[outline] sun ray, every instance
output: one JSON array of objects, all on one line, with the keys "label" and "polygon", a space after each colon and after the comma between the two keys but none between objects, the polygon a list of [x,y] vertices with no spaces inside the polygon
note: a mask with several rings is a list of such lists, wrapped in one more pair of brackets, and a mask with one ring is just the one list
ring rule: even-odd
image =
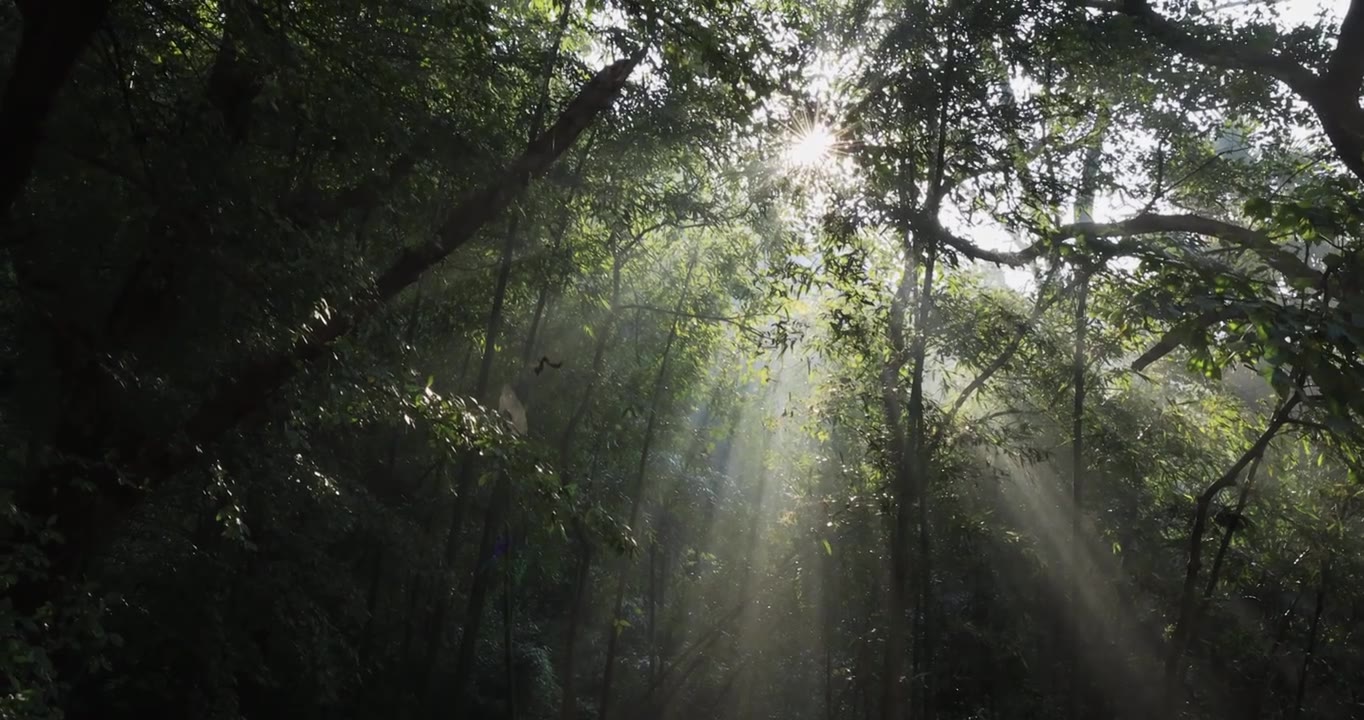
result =
[{"label": "sun ray", "polygon": [[837,136],[829,126],[817,121],[795,134],[785,153],[785,163],[792,168],[804,169],[817,167],[830,158],[837,143]]}]

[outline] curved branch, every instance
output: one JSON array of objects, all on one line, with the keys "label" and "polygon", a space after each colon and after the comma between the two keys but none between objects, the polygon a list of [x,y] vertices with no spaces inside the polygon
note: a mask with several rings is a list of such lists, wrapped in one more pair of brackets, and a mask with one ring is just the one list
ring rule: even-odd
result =
[{"label": "curved branch", "polygon": [[1352,0],[1337,34],[1337,44],[1329,59],[1324,80],[1325,84],[1331,91],[1346,94],[1353,98],[1358,98],[1361,84],[1364,79],[1364,0]]},{"label": "curved branch", "polygon": [[1202,564],[1202,545],[1211,504],[1221,491],[1236,484],[1239,476],[1246,467],[1261,457],[1302,399],[1300,391],[1295,390],[1282,401],[1257,439],[1224,474],[1207,487],[1196,499],[1195,512],[1189,536],[1189,548],[1178,614],[1165,660],[1166,702],[1168,708],[1173,703],[1181,672],[1183,658],[1190,641],[1197,604],[1196,590]]},{"label": "curved branch", "polygon": [[1090,0],[1089,6],[1131,17],[1147,30],[1155,39],[1170,49],[1215,67],[1257,73],[1279,80],[1312,108],[1342,163],[1359,179],[1364,180],[1364,110],[1360,106],[1360,81],[1364,74],[1364,10],[1362,0],[1353,0],[1338,32],[1337,45],[1328,59],[1325,76],[1321,77],[1301,64],[1272,52],[1251,48],[1233,41],[1210,38],[1205,27],[1193,31],[1153,10],[1147,0]]},{"label": "curved branch", "polygon": [[1190,214],[1170,215],[1144,213],[1122,221],[1107,223],[1082,222],[1065,225],[1047,234],[1026,248],[1010,252],[989,251],[944,230],[938,233],[943,242],[961,254],[976,260],[1015,267],[1024,265],[1038,258],[1059,241],[1083,237],[1089,240],[1090,249],[1102,256],[1117,256],[1131,254],[1146,248],[1140,243],[1097,243],[1098,238],[1125,238],[1151,234],[1188,233],[1217,238],[1256,254],[1270,267],[1288,277],[1319,281],[1322,274],[1293,254],[1284,250],[1264,233],[1215,219]]},{"label": "curved branch", "polygon": [[1241,308],[1229,305],[1208,310],[1197,316],[1181,323],[1165,333],[1156,344],[1131,363],[1131,368],[1135,371],[1139,372],[1193,338],[1195,334],[1218,322],[1224,321],[1245,313]]},{"label": "curved branch", "polygon": [[1190,32],[1179,23],[1157,13],[1146,0],[1121,0],[1117,2],[1092,2],[1091,7],[1122,13],[1138,21],[1158,40],[1171,49],[1224,69],[1241,70],[1265,74],[1280,81],[1299,94],[1316,94],[1319,81],[1315,74],[1298,63],[1270,52],[1231,42],[1222,42]]},{"label": "curved branch", "polygon": [[948,409],[930,441],[929,446],[937,446],[948,428],[952,425],[956,417],[971,397],[988,383],[990,379],[1007,365],[1017,352],[1028,335],[1037,325],[1045,311],[1064,295],[1067,288],[1063,287],[1046,299],[1039,290],[1038,298],[1030,315],[1025,321],[1019,324],[1015,333],[1003,350],[963,389]]}]

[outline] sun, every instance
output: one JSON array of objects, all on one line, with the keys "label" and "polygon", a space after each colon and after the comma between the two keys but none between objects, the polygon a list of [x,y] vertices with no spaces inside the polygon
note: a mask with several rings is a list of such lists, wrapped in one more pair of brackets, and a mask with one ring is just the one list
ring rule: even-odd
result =
[{"label": "sun", "polygon": [[830,127],[822,123],[816,122],[796,133],[785,151],[785,161],[788,166],[799,169],[812,168],[821,164],[831,156],[837,142],[836,135]]}]

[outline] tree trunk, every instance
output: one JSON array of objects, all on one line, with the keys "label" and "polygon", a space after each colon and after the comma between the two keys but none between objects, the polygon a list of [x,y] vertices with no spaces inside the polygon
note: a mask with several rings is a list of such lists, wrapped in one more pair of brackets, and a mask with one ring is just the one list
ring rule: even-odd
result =
[{"label": "tree trunk", "polygon": [[560,438],[558,450],[558,462],[561,470],[570,467],[570,455],[575,443],[577,434],[589,414],[597,385],[603,372],[605,361],[605,352],[615,330],[619,310],[622,276],[625,265],[628,261],[628,255],[618,252],[613,254],[612,267],[611,294],[606,317],[596,339],[589,374],[586,380],[583,392],[570,417]]},{"label": "tree trunk", "polygon": [[[66,542],[50,551],[47,578],[26,578],[10,591],[16,611],[27,614],[78,582],[89,557],[150,491],[199,456],[199,449],[212,444],[267,402],[278,389],[350,331],[472,237],[517,198],[532,179],[544,173],[617,96],[648,48],[644,48],[598,72],[561,114],[553,126],[503,172],[448,213],[434,239],[408,249],[372,283],[334,304],[336,310],[309,321],[297,341],[221,382],[181,426],[180,439],[132,437],[128,427],[111,428],[98,437],[79,441],[74,458],[87,458],[101,466],[111,454],[126,462],[125,473],[109,469],[91,472],[87,463],[78,460],[47,469],[19,493],[16,504],[37,518],[55,518],[46,529],[60,534]],[[129,476],[145,479],[140,488],[123,479]],[[84,481],[79,488],[68,481],[76,475]]]},{"label": "tree trunk", "polygon": [[[503,308],[515,253],[520,240],[519,233],[520,214],[513,214],[501,251],[499,266],[485,337],[485,344],[474,394],[476,398],[491,400],[487,395],[503,319]],[[542,128],[549,101],[550,86],[572,9],[572,1],[563,4],[553,40],[546,50],[540,75],[540,89],[527,131],[528,147],[534,147]],[[477,463],[472,453],[466,453],[462,459],[456,482],[457,487],[446,545],[445,564],[448,569],[454,567],[466,507],[472,498],[473,479],[477,471]],[[457,688],[463,688],[468,679],[459,675],[461,671],[467,673],[471,666],[465,659],[477,644],[477,630],[481,623],[482,599],[486,594],[487,575],[478,571],[476,558],[475,573],[470,593],[470,601],[461,638],[455,682]],[[508,510],[498,506],[499,490],[509,495],[509,488],[504,487],[509,481],[504,470],[500,474],[485,518],[484,537],[490,533],[489,525],[498,523]],[[536,319],[527,335],[523,351],[523,360],[533,350],[541,306],[536,309]],[[443,622],[435,628],[432,639],[433,647],[438,649],[444,632]],[[434,673],[436,654],[429,668]],[[445,614],[442,610],[438,615],[442,620]]]},{"label": "tree trunk", "polygon": [[1072,626],[1070,630],[1071,641],[1070,656],[1071,685],[1069,703],[1070,720],[1079,720],[1082,714],[1084,688],[1082,654],[1082,642],[1086,632],[1085,613],[1080,597],[1084,579],[1082,575],[1084,552],[1083,522],[1084,478],[1083,416],[1086,391],[1086,336],[1087,320],[1088,278],[1083,276],[1078,282],[1074,320],[1075,341],[1072,368],[1073,400],[1071,438],[1072,447],[1071,570],[1070,614]]},{"label": "tree trunk", "polygon": [[1294,616],[1296,608],[1302,597],[1302,591],[1298,591],[1289,607],[1282,613],[1276,628],[1274,637],[1266,656],[1262,682],[1257,687],[1249,711],[1244,720],[1259,720],[1263,706],[1264,698],[1268,691],[1274,676],[1274,667],[1279,651],[1286,637]]},{"label": "tree trunk", "polygon": [[[484,346],[475,387],[473,392],[475,397],[491,405],[488,391],[497,343],[503,321],[503,310],[519,225],[518,216],[514,216],[502,246],[496,283],[484,335]],[[442,574],[454,572],[463,530],[463,521],[475,490],[474,479],[479,467],[473,452],[466,452],[461,457],[456,474],[455,491],[444,547]],[[447,583],[439,579],[435,584],[435,608],[429,634],[427,656],[424,664],[427,675],[427,697],[435,682],[440,652],[444,641],[450,597]],[[482,621],[466,615],[464,631],[460,639],[461,657],[465,642],[477,643],[477,638],[468,632],[471,623],[476,628]],[[483,580],[483,576],[478,572],[476,560],[474,585]],[[490,518],[499,510],[490,505],[488,512]],[[486,595],[486,587],[479,595]],[[483,612],[480,604],[477,613]]]},{"label": "tree trunk", "polygon": [[[496,353],[496,348],[503,321],[503,309],[516,245],[518,241],[519,215],[514,215],[500,252],[499,267],[484,335],[484,346],[475,385],[472,392],[474,397],[492,407],[493,401],[489,394],[489,386]],[[444,561],[446,568],[453,568],[457,555],[464,517],[474,489],[473,481],[477,470],[476,455],[464,452],[456,473],[455,492],[445,547]]]},{"label": "tree trunk", "polygon": [[[466,717],[469,705],[466,693],[474,665],[477,643],[482,624],[487,593],[491,583],[495,549],[500,521],[508,505],[509,484],[504,473],[495,483],[487,517],[483,526],[478,553],[475,559],[475,579],[471,586],[467,603],[465,621],[458,648],[456,663],[450,684],[450,689],[454,695],[455,708],[454,717]],[[437,685],[433,683],[428,694],[429,705],[433,718],[442,717],[434,698],[429,696]],[[427,672],[435,672],[433,667]]]},{"label": "tree trunk", "polygon": [[1214,594],[1220,578],[1220,573],[1231,541],[1236,533],[1245,523],[1244,512],[1247,505],[1250,492],[1254,483],[1261,458],[1257,457],[1250,465],[1245,480],[1241,485],[1236,505],[1230,520],[1225,528],[1209,574],[1208,582],[1204,590],[1195,620],[1194,626],[1191,630],[1191,636],[1197,629],[1197,622],[1206,610]]},{"label": "tree trunk", "polygon": [[910,706],[919,708],[921,719],[931,720],[933,713],[933,648],[935,641],[932,613],[932,592],[929,467],[926,440],[927,428],[923,387],[929,324],[932,313],[932,298],[936,259],[936,243],[929,242],[925,250],[924,277],[918,298],[911,356],[912,368],[908,417],[911,428],[909,438],[909,462],[913,470],[913,483],[917,514],[918,552],[918,570],[914,579],[919,595],[919,604],[916,621],[913,661],[915,682],[911,684],[911,693],[917,693],[919,703]]},{"label": "tree trunk", "polygon": [[904,703],[904,680],[903,675],[909,608],[908,581],[909,568],[908,547],[913,478],[909,467],[910,457],[900,398],[900,371],[909,359],[904,337],[904,316],[915,277],[913,254],[907,241],[903,271],[896,294],[891,304],[888,331],[890,358],[882,369],[881,380],[882,400],[888,439],[887,458],[893,473],[894,513],[889,537],[890,585],[887,597],[887,637],[882,674],[881,720],[901,720]]},{"label": "tree trunk", "polygon": [[1319,636],[1320,622],[1324,609],[1326,598],[1330,560],[1328,556],[1316,594],[1314,611],[1304,652],[1296,690],[1293,719],[1301,718],[1306,695],[1310,670]]},{"label": "tree trunk", "polygon": [[[670,326],[651,394],[650,408],[634,484],[630,495],[631,501],[628,524],[631,532],[636,532],[646,484],[648,465],[672,351],[678,332],[679,318],[675,317]],[[618,565],[617,589],[610,623],[608,627],[608,639],[599,713],[601,720],[609,720],[612,686],[616,656],[619,627],[628,575],[629,562],[622,561]],[[686,301],[697,258],[694,254],[689,262],[677,308],[679,314]]]},{"label": "tree trunk", "polygon": [[573,583],[573,595],[565,633],[565,646],[561,677],[562,696],[560,712],[561,720],[577,720],[576,657],[577,651],[576,644],[585,607],[590,576],[592,553],[590,538],[575,532],[575,539],[579,547],[579,555]]},{"label": "tree trunk", "polygon": [[[838,602],[842,599],[840,577],[832,552],[826,551],[820,555],[820,593],[821,611],[820,615],[821,641],[823,653],[823,688],[824,692],[825,720],[836,720],[833,666]],[[828,505],[825,505],[825,527],[832,527],[833,519]],[[837,435],[831,431],[831,445],[837,442]],[[831,495],[834,488],[829,488],[825,491]],[[832,471],[828,475],[836,475]]]},{"label": "tree trunk", "polygon": [[[591,538],[579,518],[573,521],[574,540],[579,554],[576,572],[573,579],[572,601],[565,631],[565,650],[560,672],[560,680],[562,692],[560,714],[562,720],[575,720],[577,716],[576,645],[587,597],[587,585],[590,579],[592,562]],[[597,335],[589,375],[582,395],[561,435],[558,451],[558,460],[561,476],[566,485],[569,481],[570,461],[578,430],[588,419],[597,384],[604,370],[606,349],[614,333],[617,317],[621,287],[621,277],[627,257],[620,253],[615,253],[612,264],[612,288],[608,311],[603,327]]]},{"label": "tree trunk", "polygon": [[[746,561],[740,591],[741,613],[739,619],[739,633],[738,648],[740,653],[751,652],[755,633],[754,609],[755,585],[754,575],[759,566],[762,535],[762,508],[766,499],[769,476],[768,458],[773,433],[760,423],[762,435],[757,461],[758,480],[753,494]],[[753,718],[753,700],[752,663],[742,656],[739,661],[742,665],[737,671],[739,687],[733,718]]]},{"label": "tree trunk", "polygon": [[[1083,585],[1084,547],[1083,527],[1085,482],[1084,429],[1083,420],[1087,389],[1086,384],[1087,358],[1086,337],[1088,321],[1089,268],[1077,268],[1076,304],[1074,314],[1074,349],[1072,361],[1072,384],[1073,396],[1071,437],[1072,451],[1071,565],[1070,612],[1070,680],[1069,715],[1071,720],[1079,720],[1083,715],[1086,681],[1082,659],[1084,639],[1088,636],[1088,625],[1080,597]],[[1108,118],[1101,110],[1096,117],[1096,136],[1086,153],[1074,215],[1077,222],[1093,222],[1092,213],[1103,147],[1103,140]]]},{"label": "tree trunk", "polygon": [[382,544],[376,542],[371,552],[372,559],[370,571],[370,579],[367,594],[365,623],[362,631],[358,656],[361,668],[366,668],[372,655],[375,642],[375,621],[378,609],[378,602],[383,574],[384,549]]},{"label": "tree trunk", "polygon": [[1262,455],[1301,399],[1301,394],[1292,390],[1270,419],[1265,429],[1252,445],[1225,474],[1205,489],[1196,500],[1195,513],[1189,537],[1189,553],[1178,613],[1165,663],[1164,716],[1173,717],[1182,693],[1183,664],[1189,642],[1198,600],[1197,586],[1202,564],[1202,546],[1211,503],[1222,490],[1234,484],[1243,470]]},{"label": "tree trunk", "polygon": [[400,656],[400,662],[409,663],[408,672],[411,677],[425,677],[424,673],[414,672],[414,668],[410,667],[413,657],[412,653],[413,637],[420,601],[423,595],[422,580],[422,574],[414,572],[409,576],[408,591],[408,608],[405,620],[403,637]]},{"label": "tree trunk", "polygon": [[647,592],[647,676],[651,686],[658,674],[657,659],[657,602],[658,598],[657,567],[658,543],[655,541],[650,543],[647,569],[648,573]]},{"label": "tree trunk", "polygon": [[508,692],[508,720],[516,720],[517,714],[516,704],[517,694],[515,677],[514,636],[514,589],[513,562],[514,538],[509,524],[506,529],[507,545],[504,559],[503,620],[504,668]]}]

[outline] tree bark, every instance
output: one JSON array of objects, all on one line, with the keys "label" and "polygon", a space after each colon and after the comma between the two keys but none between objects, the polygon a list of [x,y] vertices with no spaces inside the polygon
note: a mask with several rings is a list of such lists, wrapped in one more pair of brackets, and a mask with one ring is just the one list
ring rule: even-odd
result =
[{"label": "tree bark", "polygon": [[[66,541],[49,553],[49,578],[26,582],[12,589],[16,610],[31,612],[82,573],[82,565],[104,538],[153,488],[197,457],[200,449],[213,443],[264,404],[305,365],[324,355],[331,345],[467,241],[518,197],[531,179],[544,173],[614,100],[645,53],[643,49],[601,70],[587,83],[550,128],[496,178],[448,213],[435,238],[405,251],[375,282],[328,312],[319,312],[296,342],[226,380],[190,415],[179,438],[152,440],[117,436],[127,428],[109,430],[110,437],[91,440],[78,456],[102,460],[112,452],[127,465],[133,477],[145,478],[140,488],[109,466],[91,473],[87,468],[55,467],[24,489],[17,505],[38,518],[56,517],[50,529],[61,534]],[[93,490],[74,487],[65,476],[77,473]]]},{"label": "tree bark", "polygon": [[887,333],[890,346],[890,358],[882,369],[881,380],[882,403],[887,427],[888,459],[893,472],[892,489],[895,504],[888,549],[891,563],[890,584],[887,600],[887,637],[882,674],[881,720],[900,720],[904,703],[904,666],[909,607],[908,583],[909,567],[908,551],[911,504],[913,498],[908,441],[900,398],[900,373],[909,356],[904,337],[904,316],[915,277],[912,251],[906,242],[906,256],[897,292],[892,301]]},{"label": "tree bark", "polygon": [[[490,380],[503,320],[503,310],[519,226],[519,217],[514,215],[502,245],[496,282],[484,334],[484,346],[473,395],[491,408],[492,402],[488,393]],[[452,572],[456,566],[466,510],[475,491],[474,479],[479,468],[475,453],[467,452],[461,456],[456,474],[455,491],[443,554],[443,573]],[[438,580],[435,586],[435,607],[429,635],[427,657],[425,663],[428,690],[435,683],[440,651],[443,645],[450,599],[447,583]],[[465,642],[477,643],[477,637],[469,633],[470,624],[477,627],[482,621],[466,615],[465,627],[460,640],[461,658]],[[485,575],[479,572],[476,559],[474,585],[486,582]],[[489,519],[500,510],[489,506]],[[480,615],[482,611],[481,604],[477,609]],[[479,595],[486,595],[486,588]]]},{"label": "tree bark", "polygon": [[1085,481],[1083,421],[1086,392],[1086,352],[1087,306],[1089,279],[1083,276],[1078,282],[1074,319],[1074,352],[1072,362],[1073,399],[1071,436],[1072,452],[1071,565],[1070,612],[1072,625],[1070,654],[1071,680],[1069,711],[1071,720],[1082,718],[1084,683],[1083,679],[1082,644],[1085,634],[1084,609],[1080,596],[1084,580],[1082,572],[1084,554],[1083,517]]},{"label": "tree bark", "polygon": [[658,583],[657,579],[658,567],[658,545],[657,540],[650,542],[647,569],[648,576],[647,583],[646,611],[647,633],[646,645],[647,649],[647,676],[651,686],[658,673],[657,650],[657,641]]},{"label": "tree bark", "polygon": [[592,551],[590,540],[585,534],[575,533],[575,540],[579,547],[579,551],[573,584],[573,595],[566,627],[564,657],[561,672],[561,680],[562,696],[560,710],[561,720],[577,720],[577,698],[576,667],[577,641],[585,608],[591,569]]},{"label": "tree bark", "polygon": [[1318,74],[1291,59],[1273,52],[1231,42],[1209,39],[1201,32],[1196,36],[1182,25],[1157,13],[1146,0],[1119,0],[1101,5],[1132,17],[1159,42],[1176,51],[1218,68],[1251,72],[1280,81],[1312,108],[1342,163],[1357,177],[1364,181],[1364,110],[1360,106],[1360,87],[1364,72],[1364,0],[1352,0],[1338,32],[1337,43],[1327,60],[1325,73]]},{"label": "tree bark", "polygon": [[[645,53],[643,49],[597,73],[563,112],[554,125],[544,133],[494,181],[469,197],[448,214],[433,240],[408,249],[368,289],[355,293],[341,308],[310,323],[298,343],[267,360],[255,364],[225,384],[204,403],[186,424],[186,438],[193,443],[210,443],[260,406],[276,388],[292,377],[300,366],[320,356],[332,343],[470,239],[516,199],[533,178],[544,173],[615,98]],[[154,456],[163,466],[179,456]]]},{"label": "tree bark", "polygon": [[1189,537],[1188,559],[1178,613],[1165,663],[1165,716],[1173,716],[1182,694],[1182,674],[1184,657],[1188,647],[1197,601],[1197,585],[1202,564],[1202,545],[1211,503],[1222,490],[1236,483],[1240,474],[1249,464],[1262,455],[1278,432],[1288,420],[1292,410],[1301,400],[1301,395],[1294,390],[1280,405],[1259,437],[1221,477],[1205,489],[1196,500],[1195,513]]},{"label": "tree bark", "polygon": [[[617,319],[621,288],[621,277],[628,255],[616,251],[612,259],[611,295],[607,315],[602,328],[596,337],[589,375],[582,395],[561,435],[558,451],[558,462],[564,483],[568,484],[572,452],[579,428],[588,419],[597,384],[604,370],[606,349],[613,335]],[[577,716],[577,696],[576,668],[577,642],[587,597],[587,585],[590,579],[592,563],[591,537],[579,518],[573,520],[574,539],[579,555],[574,579],[573,600],[567,622],[564,656],[560,674],[562,692],[560,714],[562,720],[575,720]]]},{"label": "tree bark", "polygon": [[514,645],[514,587],[513,562],[514,538],[509,524],[506,529],[507,535],[507,547],[504,558],[503,619],[504,669],[508,691],[508,720],[516,720],[517,716]]},{"label": "tree bark", "polygon": [[[43,140],[42,133],[60,90],[65,84],[77,60],[107,16],[112,0],[16,0],[23,22],[19,44],[0,103],[0,226],[8,220],[10,210],[23,191],[32,174],[37,151]],[[2,244],[11,246],[16,240],[7,234]]]},{"label": "tree bark", "polygon": [[935,242],[926,248],[923,283],[919,293],[911,356],[912,367],[908,419],[910,424],[908,461],[913,470],[913,492],[915,496],[918,543],[918,567],[915,580],[919,595],[914,641],[915,651],[912,656],[916,682],[911,684],[911,693],[917,692],[920,718],[931,720],[933,713],[933,677],[934,621],[932,617],[932,587],[929,476],[930,465],[927,453],[925,405],[923,388],[929,323],[932,315],[932,299],[937,251]]},{"label": "tree bark", "polygon": [[[628,525],[632,533],[637,531],[639,515],[646,486],[647,471],[673,347],[678,335],[679,319],[674,319],[663,348],[660,364],[651,393],[650,408],[634,483],[630,495],[631,502]],[[620,629],[617,625],[620,621],[628,578],[629,563],[622,561],[619,565],[614,607],[608,627],[608,639],[599,713],[601,720],[610,720],[610,708],[612,697],[612,687],[618,640]],[[678,303],[679,311],[686,302],[697,258],[694,254],[689,262]]]},{"label": "tree bark", "polygon": [[1319,635],[1320,623],[1326,601],[1329,566],[1330,561],[1328,556],[1315,597],[1315,606],[1304,653],[1295,694],[1295,703],[1293,716],[1295,720],[1302,716],[1311,665],[1314,658]]},{"label": "tree bark", "polygon": [[1285,640],[1297,607],[1302,597],[1302,593],[1300,589],[1287,609],[1281,614],[1273,639],[1266,655],[1261,684],[1257,686],[1247,714],[1246,720],[1259,720],[1262,711],[1264,699],[1274,678],[1274,667],[1280,648]]},{"label": "tree bark", "polygon": [[[503,476],[496,483],[489,504],[488,516],[483,526],[478,552],[475,561],[475,579],[471,586],[467,600],[465,622],[459,644],[455,668],[451,677],[450,689],[454,694],[455,711],[453,717],[467,717],[469,698],[466,692],[474,666],[477,644],[482,625],[487,593],[491,584],[493,556],[500,522],[508,505],[509,485]],[[434,682],[428,692],[428,700],[433,719],[443,717],[435,698],[429,696],[437,686]],[[428,668],[428,672],[435,673],[435,668]]]},{"label": "tree bark", "polygon": [[[755,572],[758,568],[762,536],[762,508],[766,498],[769,479],[768,457],[773,433],[764,426],[758,455],[757,482],[753,494],[746,553],[747,557],[740,586],[740,599],[743,606],[739,620],[739,631],[738,648],[741,653],[751,652],[754,638]],[[741,659],[742,664],[736,671],[739,687],[735,702],[735,711],[731,717],[749,718],[754,716],[753,707],[752,663]]]},{"label": "tree bark", "polygon": [[[1083,528],[1085,484],[1084,417],[1086,394],[1087,350],[1086,346],[1088,319],[1089,267],[1077,268],[1075,309],[1073,318],[1074,340],[1072,363],[1072,388],[1073,394],[1071,438],[1072,452],[1071,563],[1070,613],[1072,625],[1070,632],[1070,664],[1071,684],[1069,702],[1070,720],[1078,720],[1083,714],[1086,683],[1082,657],[1084,649],[1082,644],[1088,633],[1085,610],[1080,599],[1083,584],[1084,548]],[[1101,110],[1096,117],[1096,137],[1086,153],[1075,210],[1075,221],[1082,223],[1092,221],[1093,206],[1107,122],[1107,114]]]}]

